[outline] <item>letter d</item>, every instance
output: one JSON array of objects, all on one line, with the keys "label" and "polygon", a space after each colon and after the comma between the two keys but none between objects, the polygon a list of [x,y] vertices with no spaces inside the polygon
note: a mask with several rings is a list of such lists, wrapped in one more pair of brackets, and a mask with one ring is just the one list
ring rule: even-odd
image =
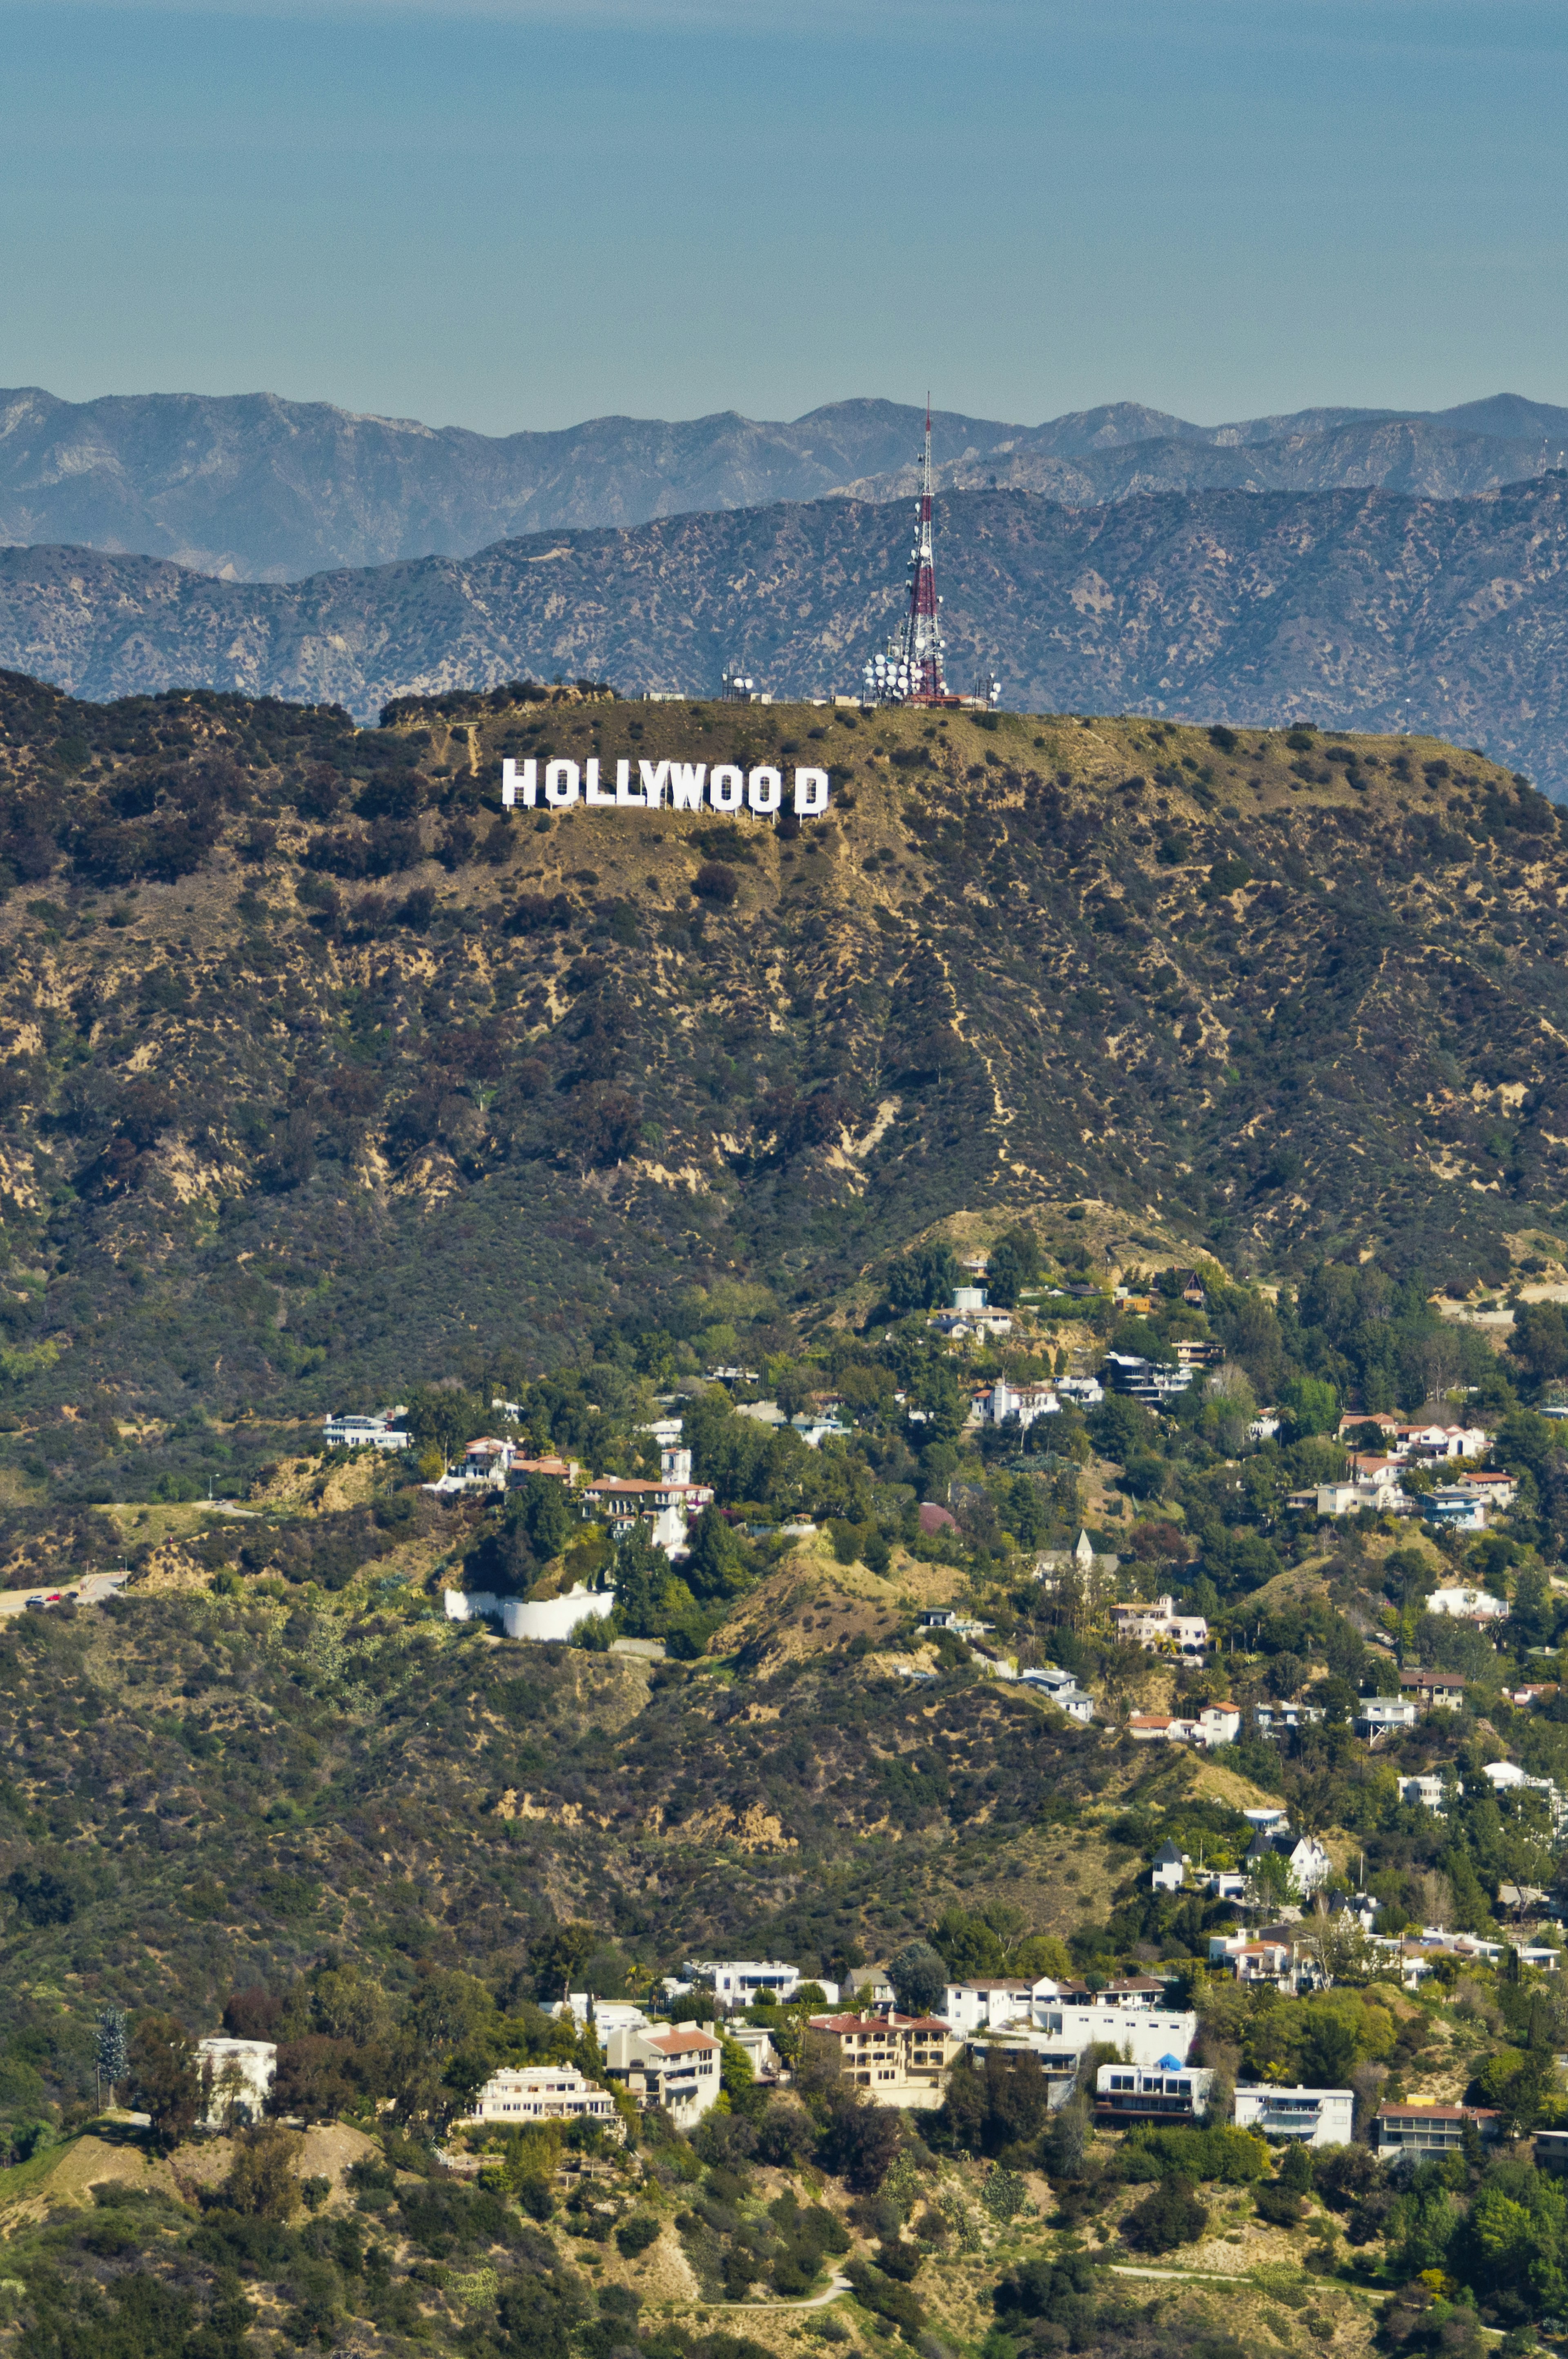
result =
[{"label": "letter d", "polygon": [[795,770],[794,808],[796,814],[802,816],[820,815],[828,807],[829,792],[828,772],[821,768],[799,767]]}]

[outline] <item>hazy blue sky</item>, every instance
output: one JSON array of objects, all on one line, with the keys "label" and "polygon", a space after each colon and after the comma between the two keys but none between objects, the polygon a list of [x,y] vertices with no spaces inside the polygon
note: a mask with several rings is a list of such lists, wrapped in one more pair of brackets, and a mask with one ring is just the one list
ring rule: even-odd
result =
[{"label": "hazy blue sky", "polygon": [[1500,389],[1568,400],[1564,124],[1568,10],[1498,0],[1446,8],[1422,0],[1087,0],[1071,7],[1000,0],[772,0],[469,5],[4,5],[5,129],[0,147],[0,379],[74,397],[146,389],[257,390],[500,431],[606,414],[792,416],[830,398],[873,393],[1026,422],[1111,398],[1136,398],[1206,421],[1322,403],[1439,407]]}]

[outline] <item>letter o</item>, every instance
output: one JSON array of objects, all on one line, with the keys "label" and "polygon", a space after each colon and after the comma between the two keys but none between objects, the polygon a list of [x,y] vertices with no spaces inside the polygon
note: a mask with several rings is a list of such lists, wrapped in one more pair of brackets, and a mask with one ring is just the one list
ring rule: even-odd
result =
[{"label": "letter o", "polygon": [[782,800],[782,775],[777,769],[760,766],[750,772],[748,783],[748,801],[752,811],[763,815],[772,814],[779,810]]},{"label": "letter o", "polygon": [[744,791],[743,773],[737,766],[717,766],[712,768],[709,777],[709,798],[711,808],[730,812],[742,808]]},{"label": "letter o", "polygon": [[557,757],[546,765],[545,776],[545,792],[546,802],[557,807],[570,805],[577,801],[579,794],[580,777],[579,764],[570,760]]}]

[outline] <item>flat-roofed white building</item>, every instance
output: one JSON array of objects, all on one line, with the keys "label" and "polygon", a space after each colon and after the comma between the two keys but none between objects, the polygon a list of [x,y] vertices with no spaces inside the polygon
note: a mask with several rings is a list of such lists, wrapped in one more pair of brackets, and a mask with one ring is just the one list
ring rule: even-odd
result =
[{"label": "flat-roofed white building", "polygon": [[378,1449],[400,1451],[409,1446],[411,1438],[407,1431],[390,1424],[388,1417],[331,1413],[323,1421],[323,1441],[325,1447],[373,1447]]},{"label": "flat-roofed white building", "polygon": [[1193,2125],[1205,2118],[1215,2074],[1211,2069],[1184,2067],[1173,2054],[1149,2067],[1122,2064],[1103,2064],[1097,2073],[1095,2119],[1103,2126],[1130,2126],[1138,2123],[1177,2126]]},{"label": "flat-roofed white building", "polygon": [[213,2081],[206,2118],[211,2126],[262,2119],[276,2079],[277,2049],[276,2043],[218,2035],[204,2038],[198,2042],[199,2068],[210,2068]]},{"label": "flat-roofed white building", "polygon": [[1314,2146],[1349,2144],[1352,2136],[1354,2100],[1352,2091],[1260,2085],[1238,2085],[1235,2091],[1234,2125],[1271,2137],[1286,2137]]},{"label": "flat-roofed white building", "polygon": [[535,2121],[589,2119],[620,2129],[620,2119],[612,2096],[606,2090],[588,2081],[578,2068],[561,2063],[507,2068],[492,2074],[477,2093],[470,2112],[461,2118],[467,2124],[500,2122],[519,2126]]},{"label": "flat-roofed white building", "polygon": [[785,1961],[737,1961],[689,1962],[684,1971],[697,1979],[709,1984],[719,2000],[729,2007],[747,2007],[764,1995],[784,2005],[793,2000],[804,1982],[817,1980]]}]

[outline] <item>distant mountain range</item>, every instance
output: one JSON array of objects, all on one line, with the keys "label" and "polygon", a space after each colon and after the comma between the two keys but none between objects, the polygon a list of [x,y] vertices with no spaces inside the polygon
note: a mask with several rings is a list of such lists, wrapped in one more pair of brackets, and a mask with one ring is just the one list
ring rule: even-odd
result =
[{"label": "distant mountain range", "polygon": [[[1008,705],[1029,711],[1141,712],[1250,724],[1309,718],[1331,726],[1388,730],[1411,726],[1478,746],[1568,799],[1568,474],[1558,471],[1476,497],[1433,501],[1378,491],[1142,494],[1082,509],[1019,491],[956,492],[942,503],[939,558],[953,682],[964,688],[979,662],[999,664]],[[278,585],[226,582],[146,558],[47,548],[0,552],[0,664],[43,676],[89,699],[192,684],[344,705],[364,718],[396,693],[481,686],[522,676],[610,678],[622,687],[712,695],[731,659],[781,697],[849,690],[903,604],[908,517],[903,506],[838,498],[661,518],[630,529],[560,532],[510,539],[464,560],[438,556]]]},{"label": "distant mountain range", "polygon": [[[467,553],[521,533],[636,525],[685,512],[747,508],[846,493],[874,503],[907,491],[922,414],[915,407],[871,399],[831,404],[791,423],[752,421],[731,412],[679,423],[605,418],[557,432],[493,437],[262,396],[114,396],[78,405],[27,387],[0,394],[0,543],[84,545],[112,552],[157,556],[225,578],[284,582],[326,569]],[[1111,404],[1030,428],[937,412],[934,441],[944,490],[1018,488],[1087,506],[1157,492],[1387,489],[1438,499],[1476,495],[1536,474],[1568,447],[1568,410],[1506,395],[1435,413],[1321,408],[1206,429],[1136,404]]]}]

